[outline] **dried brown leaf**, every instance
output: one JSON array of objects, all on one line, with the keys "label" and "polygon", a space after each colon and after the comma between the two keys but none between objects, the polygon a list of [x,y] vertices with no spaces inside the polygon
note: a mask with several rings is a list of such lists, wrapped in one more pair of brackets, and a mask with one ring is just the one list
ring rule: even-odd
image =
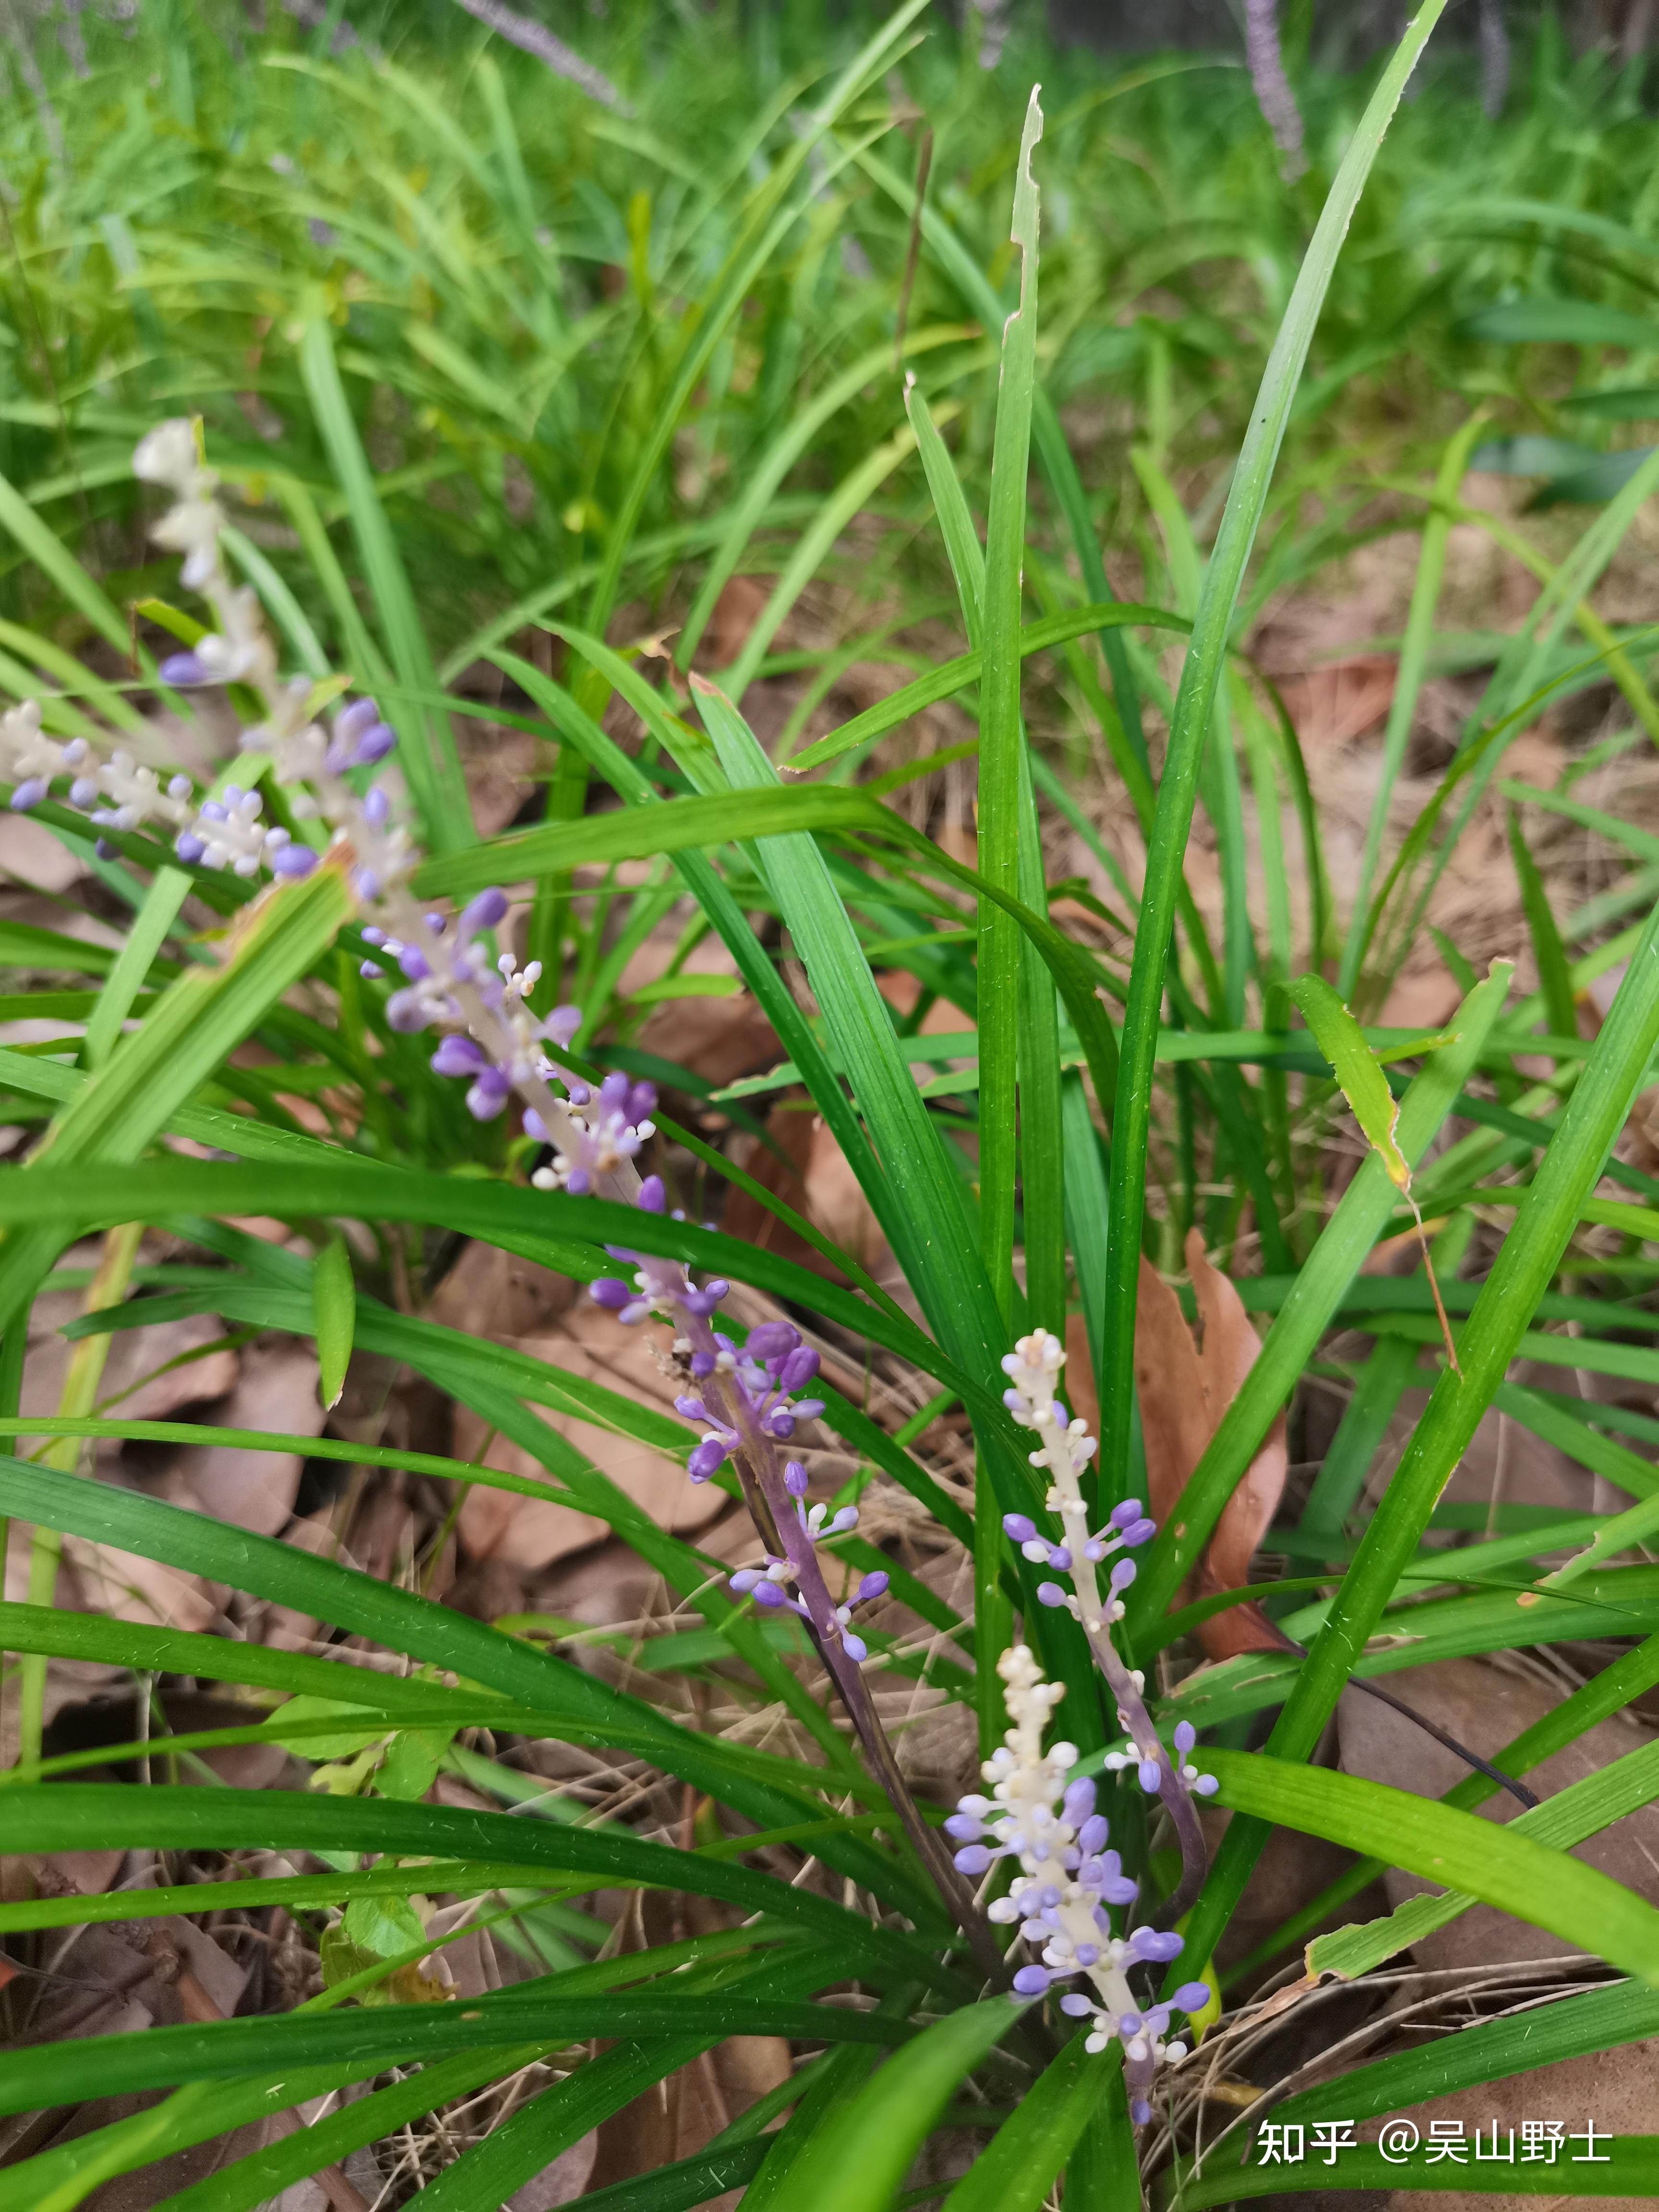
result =
[{"label": "dried brown leaf", "polygon": [[[1176,1511],[1182,1491],[1259,1354],[1260,1341],[1232,1283],[1209,1263],[1195,1229],[1187,1237],[1186,1255],[1198,1309],[1200,1337],[1189,1331],[1175,1293],[1142,1258],[1136,1327],[1135,1367],[1148,1474],[1149,1511],[1162,1523]],[[1244,1587],[1249,1581],[1251,1559],[1279,1505],[1287,1470],[1284,1419],[1278,1419],[1224,1508],[1194,1579],[1197,1595],[1207,1595]],[[1201,1625],[1196,1633],[1207,1656],[1216,1660],[1253,1650],[1283,1648],[1285,1638],[1254,1603],[1230,1607]]]}]

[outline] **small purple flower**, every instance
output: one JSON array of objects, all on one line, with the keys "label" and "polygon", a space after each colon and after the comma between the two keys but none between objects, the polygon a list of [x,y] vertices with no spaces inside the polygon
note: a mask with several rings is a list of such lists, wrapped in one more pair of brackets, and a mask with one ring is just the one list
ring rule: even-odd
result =
[{"label": "small purple flower", "polygon": [[159,664],[158,673],[162,682],[173,686],[203,685],[212,680],[209,671],[194,653],[185,651],[167,656]]},{"label": "small purple flower", "polygon": [[1155,1759],[1144,1759],[1139,1765],[1137,1770],[1138,1779],[1143,1790],[1149,1795],[1157,1793],[1160,1786],[1162,1773],[1160,1764]]},{"label": "small purple flower", "polygon": [[10,802],[11,810],[20,812],[29,811],[47,797],[50,787],[47,778],[36,776],[24,779],[15,786]]},{"label": "small purple flower", "polygon": [[1064,1607],[1067,1601],[1067,1594],[1059,1584],[1050,1582],[1043,1582],[1037,1586],[1036,1594],[1039,1602],[1048,1607],[1056,1608]]},{"label": "small purple flower", "polygon": [[311,847],[296,842],[286,844],[276,853],[272,866],[278,875],[296,879],[308,875],[318,864],[319,855]]},{"label": "small purple flower", "polygon": [[1175,1992],[1172,2002],[1176,2008],[1189,2014],[1202,2011],[1211,2001],[1212,1993],[1207,1984],[1200,1980],[1180,1985]]},{"label": "small purple flower", "polygon": [[653,1175],[643,1180],[635,1202],[641,1210],[659,1214],[665,1210],[665,1188],[660,1176]]},{"label": "small purple flower", "polygon": [[336,716],[333,726],[333,735],[339,744],[349,748],[380,720],[378,706],[372,698],[362,697],[350,702]]},{"label": "small purple flower", "polygon": [[100,787],[94,778],[88,776],[76,778],[71,786],[70,794],[70,802],[82,811],[88,811],[98,804],[100,795]]},{"label": "small purple flower", "polygon": [[478,893],[464,909],[459,920],[458,929],[461,938],[469,939],[483,930],[494,929],[507,915],[508,902],[505,892],[497,887],[491,887]]},{"label": "small purple flower", "polygon": [[992,1864],[993,1854],[983,1843],[970,1843],[955,1852],[953,1863],[959,1872],[974,1875],[982,1875]]},{"label": "small purple flower", "polygon": [[175,841],[175,855],[188,866],[200,861],[206,849],[203,840],[191,831],[185,830],[180,832]]},{"label": "small purple flower", "polygon": [[1013,1978],[1012,1987],[1017,1995],[1031,1997],[1045,1994],[1054,1978],[1048,1970],[1040,1966],[1030,1965],[1020,1968]]},{"label": "small purple flower", "polygon": [[358,896],[365,903],[372,903],[380,897],[382,888],[380,878],[374,871],[367,867],[359,867],[354,872],[353,883]]},{"label": "small purple flower", "polygon": [[1124,1501],[1115,1508],[1110,1516],[1110,1524],[1121,1531],[1142,1517],[1143,1510],[1142,1502],[1138,1498],[1131,1498]]},{"label": "small purple flower", "polygon": [[600,1278],[590,1284],[590,1294],[593,1300],[606,1310],[616,1312],[634,1301],[638,1294],[629,1285],[615,1278]]},{"label": "small purple flower", "polygon": [[366,795],[362,803],[363,817],[374,828],[383,828],[390,818],[391,803],[384,786],[376,785]]},{"label": "small purple flower", "polygon": [[809,1479],[806,1468],[800,1462],[792,1461],[786,1463],[785,1474],[786,1487],[791,1496],[799,1498],[805,1495],[809,1486]]},{"label": "small purple flower", "polygon": [[1132,2123],[1136,2126],[1145,2125],[1150,2123],[1152,2118],[1152,2108],[1149,2101],[1143,2097],[1134,2097],[1130,2100],[1129,2109]]},{"label": "small purple flower", "polygon": [[1178,1956],[1184,1946],[1183,1938],[1176,1931],[1161,1931],[1143,1928],[1135,1931],[1133,1940],[1136,1952],[1141,1959],[1158,1963],[1167,1963]]},{"label": "small purple flower", "polygon": [[875,1571],[863,1575],[856,1592],[854,1602],[864,1602],[874,1600],[885,1594],[890,1585],[890,1577],[885,1571]]},{"label": "small purple flower", "polygon": [[1002,1523],[1005,1533],[1014,1541],[1021,1543],[1036,1540],[1037,1534],[1036,1524],[1029,1516],[1020,1514],[1008,1514],[1004,1516]]},{"label": "small purple flower", "polygon": [[371,766],[383,759],[393,750],[398,742],[396,732],[385,722],[375,722],[356,745],[351,757],[351,764],[358,768]]},{"label": "small purple flower", "polygon": [[764,1363],[774,1358],[781,1358],[799,1346],[801,1341],[799,1331],[787,1322],[774,1322],[760,1324],[750,1332],[746,1349],[751,1358]]},{"label": "small purple flower", "polygon": [[[792,1394],[802,1389],[817,1376],[821,1364],[820,1354],[811,1347],[799,1344],[783,1358],[778,1375],[778,1386],[782,1391]],[[751,1332],[750,1346],[752,1350],[753,1336]]]},{"label": "small purple flower", "polygon": [[729,1447],[718,1437],[708,1437],[694,1448],[688,1459],[687,1472],[693,1483],[705,1483],[717,1472],[728,1455]]},{"label": "small purple flower", "polygon": [[483,1049],[471,1036],[459,1033],[452,1033],[442,1039],[431,1058],[430,1065],[434,1073],[446,1077],[475,1076],[489,1063]]},{"label": "small purple flower", "polygon": [[501,1111],[512,1087],[510,1073],[491,1064],[486,1064],[479,1072],[465,1094],[465,1105],[475,1118],[480,1121],[490,1120]]}]

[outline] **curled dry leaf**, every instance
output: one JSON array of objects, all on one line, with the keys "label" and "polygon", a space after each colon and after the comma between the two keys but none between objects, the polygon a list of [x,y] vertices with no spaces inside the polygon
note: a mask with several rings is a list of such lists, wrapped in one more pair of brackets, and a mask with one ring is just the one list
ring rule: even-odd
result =
[{"label": "curled dry leaf", "polygon": [[[1150,1513],[1162,1524],[1174,1513],[1185,1486],[1259,1353],[1260,1342],[1232,1284],[1207,1261],[1198,1231],[1192,1231],[1184,1248],[1199,1312],[1199,1336],[1188,1328],[1176,1294],[1142,1258],[1136,1322],[1135,1369],[1147,1467]],[[1189,1595],[1202,1597],[1248,1584],[1251,1559],[1277,1508],[1288,1471],[1283,1415],[1279,1416],[1227,1503],[1197,1570]],[[1254,1602],[1231,1607],[1202,1624],[1196,1633],[1208,1657],[1218,1660],[1249,1650],[1285,1648],[1284,1637]]]}]

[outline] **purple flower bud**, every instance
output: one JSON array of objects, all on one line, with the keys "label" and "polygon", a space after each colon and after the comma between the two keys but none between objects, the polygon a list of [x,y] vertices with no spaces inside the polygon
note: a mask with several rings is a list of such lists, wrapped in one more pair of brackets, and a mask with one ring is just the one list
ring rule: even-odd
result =
[{"label": "purple flower bud", "polygon": [[1144,1791],[1150,1795],[1158,1791],[1162,1777],[1162,1769],[1159,1762],[1154,1759],[1146,1759],[1140,1762],[1137,1770],[1139,1782]]},{"label": "purple flower bud", "polygon": [[554,1009],[544,1023],[544,1034],[562,1048],[568,1047],[581,1027],[583,1018],[582,1009],[575,1006],[565,1005]]},{"label": "purple flower bud", "polygon": [[1210,2002],[1212,1993],[1207,1984],[1200,1980],[1180,1985],[1174,1993],[1173,2002],[1177,2008],[1189,2014],[1202,2011]]},{"label": "purple flower bud", "polygon": [[822,1414],[825,1407],[825,1401],[812,1397],[796,1401],[792,1410],[793,1417],[800,1419],[812,1419]]},{"label": "purple flower bud", "polygon": [[578,1168],[570,1171],[566,1180],[566,1190],[568,1194],[578,1198],[589,1194],[592,1188],[592,1178],[589,1171],[583,1168]]},{"label": "purple flower bud", "polygon": [[705,1352],[693,1352],[690,1364],[690,1373],[695,1379],[703,1380],[714,1371],[716,1364],[714,1355]]},{"label": "purple flower bud", "polygon": [[367,867],[360,867],[355,871],[353,878],[354,886],[360,898],[371,904],[380,897],[382,887],[380,878],[374,871]]},{"label": "purple flower bud", "polygon": [[741,1595],[748,1595],[764,1579],[763,1571],[757,1569],[744,1569],[733,1573],[729,1578],[729,1587]]},{"label": "purple flower bud", "polygon": [[662,1213],[665,1207],[665,1188],[660,1176],[653,1175],[646,1178],[641,1186],[636,1202],[641,1209],[654,1213]]},{"label": "purple flower bud", "polygon": [[953,1862],[957,1870],[968,1875],[979,1875],[988,1870],[992,1862],[993,1854],[983,1843],[970,1843],[956,1852]]},{"label": "purple flower bud", "polygon": [[635,1124],[647,1118],[655,1112],[659,1102],[655,1086],[647,1081],[640,1081],[632,1085],[625,1103],[625,1115],[629,1124]]},{"label": "purple flower bud", "polygon": [[1126,1588],[1135,1580],[1137,1572],[1136,1562],[1128,1559],[1120,1559],[1112,1566],[1109,1576],[1109,1585],[1115,1592]]},{"label": "purple flower bud", "polygon": [[768,1579],[757,1581],[754,1589],[755,1601],[759,1605],[770,1608],[783,1607],[788,1601],[785,1593],[777,1583]]},{"label": "purple flower bud", "polygon": [[1079,1832],[1078,1848],[1087,1857],[1099,1853],[1109,1837],[1109,1825],[1104,1815],[1094,1813],[1084,1821]]},{"label": "purple flower bud", "polygon": [[10,801],[11,810],[25,813],[40,804],[49,794],[49,782],[45,777],[28,777],[16,785]]},{"label": "purple flower bud", "polygon": [[852,1632],[843,1628],[842,1640],[844,1650],[854,1661],[860,1662],[868,1656],[868,1647],[863,1639]]},{"label": "purple flower bud", "polygon": [[370,766],[384,758],[394,750],[398,741],[395,731],[385,722],[376,722],[366,733],[356,746],[352,755],[352,765],[358,767]]},{"label": "purple flower bud", "polygon": [[1060,1586],[1052,1582],[1044,1582],[1037,1586],[1036,1594],[1039,1602],[1048,1607],[1060,1607],[1066,1605],[1067,1595]]},{"label": "purple flower bud", "polygon": [[340,710],[334,720],[333,734],[338,742],[348,746],[352,744],[379,720],[379,708],[373,698],[362,697],[355,700]]},{"label": "purple flower bud", "polygon": [[1139,1958],[1159,1963],[1167,1963],[1177,1957],[1184,1947],[1182,1936],[1174,1931],[1159,1931],[1147,1929],[1135,1930],[1133,1941]]},{"label": "purple flower bud", "polygon": [[1127,1547],[1138,1547],[1150,1540],[1157,1534],[1157,1524],[1152,1518],[1144,1516],[1127,1526],[1123,1532],[1122,1541]]},{"label": "purple flower bud", "polygon": [[283,845],[271,863],[276,872],[282,876],[297,878],[308,875],[318,864],[319,856],[311,847],[297,842]]},{"label": "purple flower bud", "polygon": [[204,801],[200,810],[201,819],[222,823],[228,818],[228,810],[224,804],[218,800],[210,799]]},{"label": "purple flower bud", "polygon": [[1014,1976],[1012,1986],[1015,1993],[1023,1996],[1033,1997],[1045,1994],[1054,1978],[1048,1969],[1040,1966],[1031,1965],[1021,1968]]},{"label": "purple flower bud", "polygon": [[1064,1816],[1067,1822],[1080,1830],[1094,1813],[1097,1794],[1096,1784],[1092,1778],[1083,1778],[1069,1783],[1063,1794],[1062,1805]]},{"label": "purple flower bud", "polygon": [[876,1571],[864,1575],[858,1587],[854,1602],[863,1602],[873,1600],[885,1594],[890,1585],[890,1577],[887,1571]]},{"label": "purple flower bud", "polygon": [[174,849],[177,857],[187,865],[194,864],[201,860],[206,849],[204,842],[191,831],[181,831],[175,841]]},{"label": "purple flower bud", "polygon": [[464,909],[459,918],[458,927],[462,938],[470,938],[483,929],[494,929],[505,915],[509,903],[505,892],[497,887],[490,887],[477,895]]},{"label": "purple flower bud", "polygon": [[1060,2009],[1069,2016],[1076,2018],[1088,2017],[1094,2008],[1089,1998],[1077,1992],[1069,1992],[1060,1999]]},{"label": "purple flower bud", "polygon": [[105,860],[113,860],[119,856],[119,848],[107,838],[101,836],[94,841],[94,852],[97,858]]},{"label": "purple flower bud", "polygon": [[634,1300],[637,1293],[630,1287],[616,1278],[599,1278],[590,1284],[590,1297],[597,1303],[609,1310],[617,1311]]},{"label": "purple flower bud", "polygon": [[407,980],[412,982],[428,980],[432,974],[430,964],[422,952],[415,945],[404,945],[398,956],[398,963],[402,973]]},{"label": "purple flower bud", "polygon": [[429,1026],[432,1017],[416,991],[411,988],[395,993],[387,1001],[386,1018],[391,1029],[401,1034],[416,1034]]},{"label": "purple flower bud", "polygon": [[1207,1796],[1214,1795],[1220,1787],[1219,1779],[1216,1776],[1206,1774],[1200,1776],[1193,1786],[1195,1793]]},{"label": "purple flower bud", "polygon": [[977,1815],[969,1813],[959,1812],[948,1817],[944,1825],[945,1832],[957,1840],[963,1843],[979,1840],[984,1834],[983,1823]]},{"label": "purple flower bud", "polygon": [[366,980],[381,980],[384,975],[384,969],[374,962],[366,960],[359,963],[359,975]]},{"label": "purple flower bud", "polygon": [[382,946],[388,941],[386,933],[374,925],[368,925],[363,927],[361,933],[364,941],[375,947]]},{"label": "purple flower bud", "polygon": [[1048,1556],[1048,1565],[1057,1571],[1068,1571],[1073,1565],[1072,1556],[1068,1548],[1062,1545],[1050,1545]]},{"label": "purple flower bud", "polygon": [[801,1340],[798,1330],[787,1322],[769,1322],[760,1324],[750,1332],[746,1348],[750,1357],[762,1363],[785,1357],[800,1345]]},{"label": "purple flower bud", "polygon": [[706,1481],[721,1467],[727,1455],[727,1448],[717,1439],[706,1439],[693,1449],[688,1459],[688,1474],[692,1481],[699,1483]]},{"label": "purple flower bud", "polygon": [[1132,2124],[1137,2126],[1146,2125],[1152,2119],[1152,2108],[1149,2101],[1142,2096],[1130,2099],[1129,2109]]},{"label": "purple flower bud", "polygon": [[684,1394],[677,1396],[674,1401],[676,1409],[684,1418],[707,1424],[711,1418],[705,1406],[700,1399]]},{"label": "purple flower bud", "polygon": [[551,1141],[546,1127],[538,1113],[532,1108],[526,1108],[522,1116],[522,1126],[525,1133],[540,1143],[547,1143]]},{"label": "purple flower bud", "polygon": [[1174,1742],[1176,1752],[1184,1758],[1193,1748],[1196,1741],[1196,1729],[1190,1722],[1182,1721],[1177,1724],[1174,1732]]},{"label": "purple flower bud", "polygon": [[785,1486],[792,1497],[799,1498],[806,1494],[809,1486],[809,1476],[805,1466],[797,1461],[790,1461],[785,1464]]},{"label": "purple flower bud", "polygon": [[1016,1513],[1003,1516],[1002,1525],[1006,1534],[1018,1543],[1034,1540],[1037,1533],[1035,1522],[1027,1516]]},{"label": "purple flower bud", "polygon": [[1110,1516],[1110,1525],[1121,1530],[1141,1517],[1143,1510],[1142,1503],[1139,1498],[1129,1498],[1115,1507]]},{"label": "purple flower bud", "polygon": [[164,683],[173,685],[199,685],[210,681],[209,672],[194,653],[185,651],[166,656],[159,665],[158,673]]},{"label": "purple flower bud", "polygon": [[70,798],[73,805],[84,811],[96,805],[100,795],[99,787],[94,778],[83,776],[76,778],[70,787]]},{"label": "purple flower bud", "polygon": [[1085,1968],[1092,1966],[1101,1956],[1099,1946],[1091,1943],[1082,1943],[1076,1946],[1074,1955],[1079,1966]]},{"label": "purple flower bud", "polygon": [[487,1065],[487,1057],[483,1049],[470,1036],[454,1032],[444,1037],[431,1058],[430,1066],[434,1073],[446,1077],[475,1076]]},{"label": "purple flower bud", "polygon": [[618,1111],[625,1108],[631,1086],[630,1079],[623,1071],[612,1071],[603,1079],[600,1086],[600,1098],[604,1104]]},{"label": "purple flower bud", "polygon": [[802,1389],[818,1374],[821,1364],[820,1354],[810,1346],[799,1345],[784,1358],[778,1376],[778,1385],[781,1390],[792,1394]]}]

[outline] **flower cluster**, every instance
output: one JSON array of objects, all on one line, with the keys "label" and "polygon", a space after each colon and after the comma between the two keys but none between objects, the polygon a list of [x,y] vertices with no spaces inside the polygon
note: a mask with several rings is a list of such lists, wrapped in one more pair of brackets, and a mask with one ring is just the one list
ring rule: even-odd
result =
[{"label": "flower cluster", "polygon": [[[1006,1514],[1002,1527],[1026,1559],[1070,1576],[1073,1592],[1052,1581],[1039,1584],[1036,1595],[1045,1606],[1065,1608],[1084,1625],[1118,1698],[1118,1717],[1131,1740],[1131,1750],[1108,1757],[1110,1771],[1133,1766],[1148,1795],[1158,1794],[1173,1775],[1190,1790],[1210,1795],[1218,1784],[1190,1765],[1176,1769],[1163,1753],[1139,1698],[1141,1679],[1118,1661],[1109,1644],[1109,1629],[1124,1617],[1123,1593],[1136,1577],[1136,1562],[1129,1556],[1115,1557],[1103,1596],[1099,1591],[1095,1568],[1116,1554],[1126,1554],[1151,1540],[1157,1529],[1138,1498],[1117,1505],[1102,1528],[1091,1533],[1080,1478],[1098,1446],[1081,1419],[1072,1419],[1054,1389],[1066,1354],[1060,1339],[1041,1328],[1023,1339],[1001,1364],[1011,1382],[1003,1400],[1018,1425],[1035,1432],[1041,1441],[1030,1462],[1051,1476],[1044,1505],[1060,1517],[1063,1534],[1059,1542],[1044,1534],[1028,1515]],[[1184,1723],[1176,1732],[1177,1750],[1183,1759],[1196,1741],[1194,1729]]]},{"label": "flower cluster", "polygon": [[684,1395],[676,1400],[677,1409],[687,1419],[708,1424],[708,1431],[691,1455],[687,1468],[694,1482],[707,1480],[742,1443],[745,1427],[786,1443],[793,1437],[798,1420],[817,1417],[824,1409],[824,1401],[794,1396],[816,1377],[821,1363],[817,1352],[803,1343],[799,1331],[787,1322],[764,1322],[752,1330],[741,1350],[728,1335],[715,1334],[712,1349],[689,1352],[690,1372],[699,1382],[718,1373],[737,1401],[731,1418],[712,1411],[703,1398]]},{"label": "flower cluster", "polygon": [[1108,1627],[1124,1616],[1121,1593],[1134,1580],[1136,1563],[1127,1556],[1116,1559],[1109,1574],[1109,1596],[1102,1603],[1095,1600],[1093,1567],[1119,1552],[1137,1547],[1156,1534],[1155,1525],[1134,1498],[1115,1508],[1103,1529],[1091,1533],[1079,1479],[1098,1447],[1081,1418],[1073,1419],[1054,1389],[1066,1354],[1060,1339],[1041,1328],[1023,1339],[1001,1364],[1011,1382],[1003,1400],[1018,1425],[1036,1431],[1041,1441],[1030,1462],[1052,1476],[1045,1501],[1047,1510],[1060,1516],[1064,1534],[1058,1543],[1043,1535],[1028,1516],[1012,1514],[1004,1516],[1005,1533],[1019,1544],[1026,1559],[1071,1575],[1080,1589],[1078,1595],[1049,1581],[1039,1585],[1036,1595],[1043,1604],[1068,1610],[1083,1620],[1085,1602]]},{"label": "flower cluster", "polygon": [[1012,1987],[1020,1996],[1041,1996],[1056,1983],[1086,1976],[1091,1991],[1070,1990],[1060,2000],[1064,2013],[1091,2021],[1086,2048],[1098,2051],[1115,2038],[1123,2045],[1133,2118],[1138,2124],[1152,2118],[1146,2093],[1158,2063],[1185,2057],[1188,2045],[1168,2036],[1172,2011],[1197,2012],[1209,2001],[1204,1982],[1183,1984],[1170,2001],[1144,2006],[1129,1986],[1127,1972],[1139,1964],[1167,1964],[1183,1948],[1181,1936],[1142,1926],[1115,1935],[1109,1909],[1133,1906],[1139,1891],[1108,1845],[1109,1822],[1095,1810],[1096,1786],[1091,1779],[1068,1780],[1078,1749],[1066,1741],[1042,1749],[1042,1734],[1065,1686],[1047,1682],[1030,1650],[1020,1644],[1005,1653],[999,1663],[1012,1727],[982,1771],[992,1794],[965,1796],[946,1826],[961,1844],[954,1863],[965,1875],[982,1875],[1000,1858],[1012,1859],[1017,1869],[1010,1892],[988,1907],[993,1920],[1019,1923],[1022,1937],[1041,1948],[1041,1962],[1022,1966]]},{"label": "flower cluster", "polygon": [[[772,1610],[785,1607],[808,1620],[813,1619],[811,1609],[798,1593],[799,1569],[793,1560],[768,1553],[761,1567],[742,1569],[730,1576],[730,1587],[740,1595],[751,1595],[757,1604]],[[845,1505],[831,1516],[829,1506],[821,1503],[807,1508],[808,1474],[802,1463],[792,1460],[785,1467],[785,1485],[793,1505],[796,1530],[807,1547],[814,1550],[823,1536],[840,1534],[856,1527],[860,1517],[857,1507]],[[888,1589],[890,1577],[884,1570],[864,1573],[851,1597],[834,1608],[833,1616],[843,1649],[854,1662],[867,1657],[867,1645],[850,1627],[853,1606],[881,1597]]]}]

